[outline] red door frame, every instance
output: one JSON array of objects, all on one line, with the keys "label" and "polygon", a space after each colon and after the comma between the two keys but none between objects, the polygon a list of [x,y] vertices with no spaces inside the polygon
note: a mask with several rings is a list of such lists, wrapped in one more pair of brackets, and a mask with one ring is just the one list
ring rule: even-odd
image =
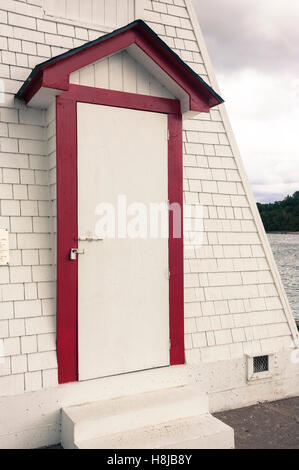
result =
[{"label": "red door frame", "polygon": [[[77,301],[78,287],[78,262],[69,260],[70,249],[78,246],[77,181],[77,102],[96,104],[163,113],[168,115],[169,142],[168,147],[168,184],[169,204],[178,203],[183,211],[183,186],[182,137],[182,118],[180,110],[180,102],[176,100],[140,95],[76,85],[70,85],[68,90],[57,97],[56,104],[57,160],[57,340],[58,380],[60,384],[78,380],[78,305]],[[184,351],[184,298],[183,294],[184,284],[183,253],[183,215],[181,219],[181,238],[173,238],[173,218],[169,212],[169,265],[170,277],[169,281],[170,351],[170,365],[184,364],[185,360]]]}]

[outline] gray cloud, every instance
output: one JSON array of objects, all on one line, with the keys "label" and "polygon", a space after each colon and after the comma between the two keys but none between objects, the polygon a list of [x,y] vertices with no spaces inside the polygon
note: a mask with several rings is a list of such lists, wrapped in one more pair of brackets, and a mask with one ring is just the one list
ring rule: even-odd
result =
[{"label": "gray cloud", "polygon": [[252,68],[266,72],[281,73],[285,72],[292,73],[299,73],[298,47],[299,41],[299,6],[297,0],[193,0],[208,47],[213,62],[216,68],[221,71],[232,71],[237,69]]},{"label": "gray cloud", "polygon": [[217,76],[221,92],[226,104],[240,150],[256,199],[262,202],[280,199],[299,189],[299,142],[298,138],[299,118],[299,56],[298,52],[299,36],[299,2],[295,0],[193,0],[199,20]]}]

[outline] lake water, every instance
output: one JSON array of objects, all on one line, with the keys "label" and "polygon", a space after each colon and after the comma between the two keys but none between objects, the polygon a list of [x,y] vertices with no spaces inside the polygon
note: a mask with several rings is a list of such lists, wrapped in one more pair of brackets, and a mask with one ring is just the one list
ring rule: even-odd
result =
[{"label": "lake water", "polygon": [[289,234],[285,234],[267,233],[271,246],[283,283],[292,309],[294,314],[295,318],[299,320],[299,233]]}]

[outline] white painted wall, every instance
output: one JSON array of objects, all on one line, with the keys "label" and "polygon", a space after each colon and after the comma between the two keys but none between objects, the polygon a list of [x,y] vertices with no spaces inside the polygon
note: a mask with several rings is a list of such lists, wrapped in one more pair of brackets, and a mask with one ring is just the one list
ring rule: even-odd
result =
[{"label": "white painted wall", "polygon": [[109,57],[96,62],[75,72],[70,75],[70,83],[87,86],[96,87],[145,95],[167,98],[175,98],[172,94],[151,74],[142,66],[133,59],[126,50],[124,50]]},{"label": "white painted wall", "polygon": [[[59,409],[62,404],[79,401],[83,393],[91,399],[97,399],[104,382],[86,383],[82,389],[79,384],[47,389],[57,385],[57,367],[55,347],[55,272],[53,268],[55,239],[55,108],[45,111],[32,110],[14,101],[14,94],[36,64],[103,34],[108,28],[71,20],[61,14],[60,18],[45,15],[42,0],[27,1],[12,0],[0,2],[0,46],[1,52],[0,75],[4,89],[0,110],[0,226],[10,230],[11,267],[0,267],[0,338],[4,339],[6,355],[4,364],[0,364],[0,415],[9,409],[9,419],[1,420],[0,434],[2,447],[9,441],[8,432],[14,434],[14,444],[38,445],[59,441]],[[298,365],[290,361],[292,340],[298,337],[292,317],[240,158],[225,110],[223,105],[184,123],[184,201],[204,205],[204,246],[185,258],[185,332],[187,368],[196,369],[196,377],[210,394],[212,410],[243,406],[262,400],[278,399],[299,393]],[[176,53],[207,81],[217,87],[212,69],[190,0],[145,0],[144,19]],[[246,353],[274,353],[276,365],[271,378],[256,383],[246,383]],[[41,412],[32,412],[31,418],[19,421],[29,402],[31,411],[51,397],[52,402],[44,409],[46,414],[41,420]],[[115,393],[119,393],[120,381],[115,386]],[[119,86],[109,81],[108,87]]]},{"label": "white painted wall", "polygon": [[131,22],[135,19],[136,3],[141,2],[141,0],[44,0],[43,5],[45,14],[50,17],[63,18],[80,23],[93,24],[103,27],[106,29],[115,29]]}]

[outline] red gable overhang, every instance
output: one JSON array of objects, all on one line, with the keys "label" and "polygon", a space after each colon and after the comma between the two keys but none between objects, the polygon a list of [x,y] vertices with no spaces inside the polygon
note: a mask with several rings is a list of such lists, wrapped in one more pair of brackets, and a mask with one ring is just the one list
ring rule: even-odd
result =
[{"label": "red gable overhang", "polygon": [[189,97],[188,111],[197,112],[207,112],[213,107],[223,102],[222,98],[173,51],[159,37],[148,25],[141,20],[136,20],[128,25],[115,31],[51,59],[36,66],[16,95],[16,99],[22,99],[28,104],[41,88],[53,89],[58,91],[67,91],[69,87],[69,79],[71,73],[112,54],[135,45],[165,74]]}]

